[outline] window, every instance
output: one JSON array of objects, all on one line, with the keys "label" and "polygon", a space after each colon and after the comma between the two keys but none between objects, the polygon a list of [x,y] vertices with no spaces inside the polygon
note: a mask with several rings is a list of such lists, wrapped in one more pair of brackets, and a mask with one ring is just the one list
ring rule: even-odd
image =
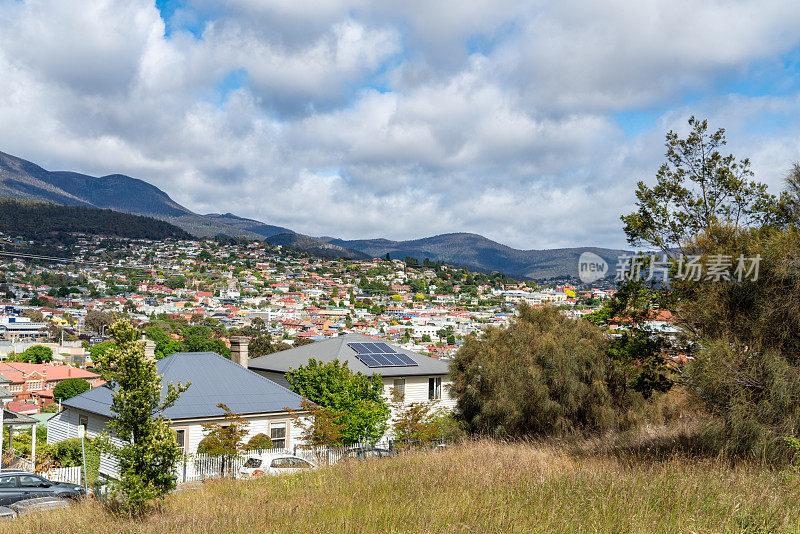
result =
[{"label": "window", "polygon": [[28,488],[41,487],[41,485],[45,483],[45,481],[39,477],[31,475],[20,475],[19,478],[19,483],[20,487]]},{"label": "window", "polygon": [[250,459],[249,457],[243,466],[243,467],[248,468],[254,468],[252,469],[259,468],[262,464],[262,460],[258,458],[250,457]]},{"label": "window", "polygon": [[13,488],[17,487],[16,478],[15,476],[2,476],[0,479],[0,488]]},{"label": "window", "polygon": [[85,431],[88,431],[88,416],[86,415],[79,415],[78,424],[79,426],[83,426]]},{"label": "window", "polygon": [[435,400],[441,398],[441,377],[433,377],[429,379],[429,385],[428,396],[429,400]]},{"label": "window", "polygon": [[26,386],[28,391],[36,391],[42,389],[42,382],[39,380],[35,381],[27,381]]},{"label": "window", "polygon": [[176,432],[176,442],[178,447],[182,453],[185,449],[186,435],[186,429],[177,429]]},{"label": "window", "polygon": [[286,422],[280,422],[276,423],[270,423],[270,438],[271,439],[273,448],[286,448]]},{"label": "window", "polygon": [[394,379],[393,382],[393,389],[400,395],[401,395],[403,399],[405,396],[405,379],[401,378],[399,379]]},{"label": "window", "polygon": [[22,385],[20,384],[14,384],[10,386],[10,391],[13,392],[21,392],[22,390]]}]

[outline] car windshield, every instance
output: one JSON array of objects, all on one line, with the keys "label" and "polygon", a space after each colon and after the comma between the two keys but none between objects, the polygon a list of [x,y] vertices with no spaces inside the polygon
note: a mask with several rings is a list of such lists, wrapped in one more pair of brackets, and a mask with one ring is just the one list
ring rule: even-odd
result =
[{"label": "car windshield", "polygon": [[262,462],[260,459],[251,457],[245,462],[244,467],[247,468],[257,468],[261,466]]}]

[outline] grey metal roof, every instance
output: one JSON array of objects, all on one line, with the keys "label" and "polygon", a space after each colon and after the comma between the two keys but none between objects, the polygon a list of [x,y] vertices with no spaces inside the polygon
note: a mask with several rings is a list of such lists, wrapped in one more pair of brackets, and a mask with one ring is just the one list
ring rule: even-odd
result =
[{"label": "grey metal roof", "polygon": [[347,343],[360,342],[373,342],[381,341],[365,335],[352,333],[325,340],[255,358],[249,360],[248,366],[252,369],[285,373],[307,364],[310,359],[315,359],[322,362],[329,362],[337,359],[341,362],[347,362],[350,370],[354,372],[360,372],[365,375],[379,374],[388,377],[416,376],[421,375],[444,375],[449,373],[448,363],[404,349],[394,344],[389,344],[396,351],[407,355],[416,362],[418,366],[396,367],[376,367],[370,368],[357,358],[355,350],[349,347]]},{"label": "grey metal roof", "polygon": [[37,420],[25,415],[14,412],[4,408],[3,413],[3,425],[13,426],[18,425],[31,425],[39,423]]},{"label": "grey metal roof", "polygon": [[[175,353],[157,361],[158,373],[163,375],[162,384],[166,391],[166,385],[191,382],[190,387],[183,393],[175,404],[163,412],[164,417],[172,420],[211,417],[225,415],[216,404],[225,403],[233,413],[246,414],[283,412],[285,408],[300,409],[301,396],[213,352]],[[100,386],[64,401],[62,405],[110,417],[110,408],[113,392],[105,386]]]}]

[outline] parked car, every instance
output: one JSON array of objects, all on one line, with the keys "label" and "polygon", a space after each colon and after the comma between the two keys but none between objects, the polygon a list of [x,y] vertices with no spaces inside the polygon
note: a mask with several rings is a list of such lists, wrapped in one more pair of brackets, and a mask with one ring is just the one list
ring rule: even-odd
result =
[{"label": "parked car", "polygon": [[315,469],[315,465],[309,461],[292,454],[278,453],[265,453],[249,455],[238,473],[240,478],[247,478],[268,475],[287,474],[300,472]]},{"label": "parked car", "polygon": [[350,449],[342,458],[343,460],[352,461],[361,461],[376,458],[381,458],[391,456],[392,454],[389,450],[380,448],[375,448],[363,447],[365,448]]},{"label": "parked car", "polygon": [[0,473],[0,506],[6,506],[23,500],[44,497],[52,497],[78,499],[85,497],[85,489],[81,485],[66,483],[52,482],[36,474],[24,471],[3,469]]}]

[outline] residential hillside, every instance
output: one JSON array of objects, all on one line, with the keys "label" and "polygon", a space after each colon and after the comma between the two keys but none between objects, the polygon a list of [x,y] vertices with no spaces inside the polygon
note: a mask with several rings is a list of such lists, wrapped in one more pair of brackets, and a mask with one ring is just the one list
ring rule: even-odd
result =
[{"label": "residential hillside", "polygon": [[183,230],[164,221],[149,217],[133,215],[105,209],[96,209],[83,206],[69,206],[35,201],[0,198],[0,232],[7,235],[18,236],[43,241],[48,239],[58,241],[61,234],[79,233],[92,235],[157,240],[168,238],[188,239],[192,237]]},{"label": "residential hillside", "polygon": [[278,226],[271,225],[255,220],[237,216],[231,213],[219,214],[212,213],[204,215],[205,217],[248,232],[251,232],[265,238],[284,233],[293,234],[296,233],[287,228]]},{"label": "residential hillside", "polygon": [[406,241],[394,241],[386,239],[344,240],[333,237],[312,237],[297,233],[290,229],[227,213],[198,214],[172,200],[167,193],[144,181],[119,174],[95,177],[73,172],[50,171],[23,159],[0,152],[0,196],[95,208],[104,208],[126,213],[149,216],[166,221],[197,237],[225,236],[265,241],[324,257],[362,259],[389,255],[393,258],[413,257],[421,262],[426,258],[481,272],[498,271],[517,278],[541,279],[577,277],[577,259],[585,250],[596,253],[612,265],[623,251],[588,247],[548,250],[517,250],[476,234],[454,233]]},{"label": "residential hillside", "polygon": [[327,258],[337,258],[368,259],[372,256],[353,249],[340,246],[334,243],[328,243],[305,235],[294,233],[281,233],[269,237],[264,240],[270,243],[289,248],[305,251],[320,257]]},{"label": "residential hillside", "polygon": [[499,271],[513,277],[533,279],[544,279],[568,276],[577,277],[577,269],[578,259],[583,252],[592,252],[603,258],[609,263],[611,274],[619,256],[627,251],[592,247],[587,247],[541,250],[519,250],[501,244],[477,234],[467,233],[452,233],[414,240],[404,241],[393,241],[385,239],[359,240],[347,240],[324,238],[329,243],[360,251],[372,257],[385,257],[387,253],[393,258],[413,257],[422,262],[425,258],[484,272]]}]

